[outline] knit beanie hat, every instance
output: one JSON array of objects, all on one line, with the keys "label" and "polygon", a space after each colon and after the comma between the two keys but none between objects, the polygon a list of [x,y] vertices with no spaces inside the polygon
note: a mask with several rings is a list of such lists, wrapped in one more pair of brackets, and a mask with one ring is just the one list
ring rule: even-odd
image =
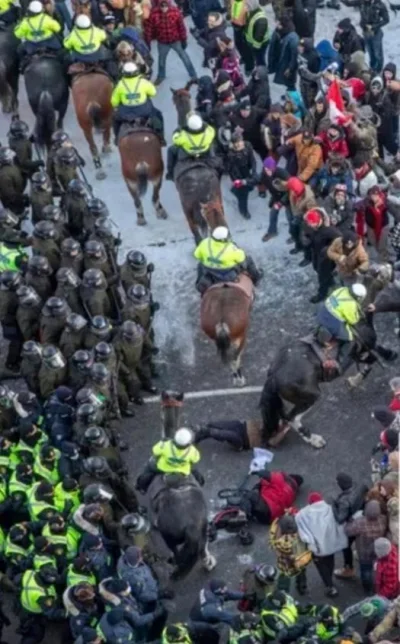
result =
[{"label": "knit beanie hat", "polygon": [[345,473],[339,473],[336,478],[336,481],[341,490],[344,491],[349,489],[352,487],[353,483],[351,476]]},{"label": "knit beanie hat", "polygon": [[273,157],[269,156],[270,157],[266,157],[263,162],[263,167],[269,170],[273,171],[275,170],[277,166],[277,162],[276,161]]},{"label": "knit beanie hat", "polygon": [[391,550],[391,542],[386,538],[382,537],[377,539],[374,542],[374,550],[376,555],[378,559],[381,558],[388,556]]},{"label": "knit beanie hat", "polygon": [[344,31],[349,31],[352,25],[350,18],[349,19],[348,17],[343,19],[337,24],[338,28]]},{"label": "knit beanie hat", "polygon": [[396,417],[396,414],[387,407],[382,405],[375,407],[372,413],[372,417],[380,423],[385,427],[389,427]]},{"label": "knit beanie hat", "polygon": [[321,494],[317,492],[312,492],[310,493],[309,493],[307,501],[308,501],[308,504],[313,504],[324,500]]},{"label": "knit beanie hat", "polygon": [[377,519],[380,515],[381,514],[380,505],[378,501],[376,500],[371,500],[366,503],[364,511],[364,514],[366,518],[372,520]]},{"label": "knit beanie hat", "polygon": [[83,548],[88,549],[96,548],[100,546],[102,542],[101,538],[98,536],[87,533],[83,536],[82,540],[82,544],[81,544]]},{"label": "knit beanie hat", "polygon": [[273,104],[272,104],[270,109],[270,113],[276,113],[283,114],[284,112],[283,108],[282,108],[281,104],[277,103]]}]

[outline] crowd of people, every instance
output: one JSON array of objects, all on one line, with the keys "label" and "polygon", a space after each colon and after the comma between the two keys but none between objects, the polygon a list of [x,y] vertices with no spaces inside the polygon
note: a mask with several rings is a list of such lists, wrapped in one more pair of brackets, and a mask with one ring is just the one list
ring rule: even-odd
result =
[{"label": "crowd of people", "polygon": [[[0,320],[7,347],[1,380],[24,379],[24,390],[0,384],[0,587],[14,596],[22,644],[39,644],[51,623],[63,641],[96,644],[160,641],[164,644],[200,642],[255,644],[259,642],[379,642],[400,624],[398,447],[400,379],[391,380],[392,402],[373,411],[382,431],[373,464],[373,485],[357,485],[346,472],[337,475],[338,494],[329,504],[320,492],[309,493],[307,505],[299,510],[295,504],[302,477],[284,472],[260,471],[258,485],[240,499],[240,509],[248,518],[269,525],[269,546],[276,564],[257,564],[245,572],[241,590],[231,591],[223,578],[212,578],[200,592],[184,622],[178,624],[164,602],[174,594],[160,572],[163,560],[120,453],[127,448],[117,424],[143,404],[143,391],[157,393],[153,318],[160,305],[151,298],[152,267],[140,250],[130,250],[121,266],[117,260],[119,242],[106,203],[95,197],[83,171],[84,161],[63,130],[54,132],[46,163],[35,158],[35,142],[26,123],[15,117],[11,122],[7,144],[0,149]],[[21,42],[19,53],[24,68],[32,56],[51,49],[66,64],[102,65],[116,83],[112,97],[116,138],[124,120],[147,119],[165,145],[163,115],[151,102],[166,75],[166,61],[171,49],[180,57],[197,92],[195,111],[174,134],[167,156],[167,179],[173,180],[179,163],[197,161],[228,175],[240,214],[249,220],[249,194],[255,189],[268,202],[269,224],[263,242],[278,236],[279,212],[284,211],[289,224],[291,255],[302,254],[301,268],[312,264],[319,285],[310,302],[322,302],[318,323],[342,344],[337,366],[344,372],[350,362],[352,329],[360,319],[367,289],[361,284],[370,267],[370,254],[383,262],[400,260],[400,161],[399,140],[400,86],[394,62],[384,62],[383,29],[390,19],[383,0],[346,1],[360,10],[360,33],[349,18],[339,19],[333,40],[313,43],[319,3],[312,0],[277,0],[272,2],[276,23],[271,34],[265,11],[257,0],[234,0],[222,8],[217,0],[196,0],[192,3],[76,0],[73,20],[64,0],[43,3],[35,0],[21,10],[12,0],[0,1],[0,20]],[[262,422],[223,421],[192,430],[180,428],[173,439],[154,445],[152,457],[137,481],[137,490],[145,493],[158,473],[191,476],[202,486],[200,442],[211,438],[241,449],[262,445]],[[196,248],[200,291],[230,272],[246,270],[257,284],[263,272],[231,239],[227,227],[219,226]],[[307,570],[314,563],[329,600],[337,596],[334,577],[349,581],[358,575],[366,598],[342,611],[330,603],[312,604],[301,599],[307,593]],[[192,34],[203,50],[208,75],[198,75],[187,50],[186,13],[193,18]],[[280,103],[271,100],[269,75],[285,92]],[[158,72],[152,84],[151,41],[158,45]],[[0,628],[10,624],[7,607],[0,611]],[[364,618],[364,631],[351,628],[354,616]],[[335,555],[342,553],[344,563],[335,570]],[[339,0],[329,0],[327,8],[340,9]],[[224,606],[227,601],[239,601],[235,609]],[[291,595],[293,582],[300,600]]]}]

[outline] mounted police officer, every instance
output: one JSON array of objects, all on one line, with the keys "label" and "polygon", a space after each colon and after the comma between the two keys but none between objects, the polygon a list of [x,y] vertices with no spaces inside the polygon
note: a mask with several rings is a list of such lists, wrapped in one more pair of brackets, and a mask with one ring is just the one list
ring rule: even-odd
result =
[{"label": "mounted police officer", "polygon": [[141,76],[139,68],[134,62],[126,62],[122,69],[122,78],[117,84],[113,92],[111,99],[111,103],[114,109],[113,121],[115,138],[117,139],[120,127],[124,121],[131,122],[137,119],[152,119],[153,128],[159,135],[162,140],[164,139],[163,128],[164,127],[162,113],[153,106],[151,99],[156,96],[156,87],[148,80]]},{"label": "mounted police officer", "polygon": [[23,18],[14,30],[14,34],[18,39],[24,41],[20,47],[20,58],[31,56],[36,52],[43,49],[56,50],[61,50],[61,45],[60,38],[56,35],[61,34],[61,26],[59,22],[55,20],[45,12],[43,5],[39,0],[32,0],[28,6],[27,16]]},{"label": "mounted police officer", "polygon": [[[107,33],[102,29],[93,25],[91,18],[85,14],[81,14],[76,17],[74,27],[70,33],[64,40],[64,47],[70,54],[70,59],[71,63],[79,62],[84,64],[107,63],[110,59],[110,53],[104,46],[107,40]],[[113,70],[107,64],[107,70],[113,76]]]},{"label": "mounted police officer", "polygon": [[196,287],[202,295],[208,287],[217,282],[224,281],[234,281],[241,272],[246,271],[256,285],[263,275],[263,271],[256,268],[254,261],[230,239],[229,231],[227,227],[223,226],[219,226],[212,231],[211,236],[203,239],[194,251],[194,256],[198,261],[198,274]]},{"label": "mounted police officer", "polygon": [[174,169],[177,162],[189,159],[202,161],[206,164],[212,159],[216,160],[212,150],[212,146],[216,133],[214,128],[203,121],[200,115],[191,112],[187,117],[186,126],[172,134],[173,145],[168,148],[167,157],[167,180],[173,180]]},{"label": "mounted police officer", "polygon": [[338,367],[342,373],[352,364],[352,355],[355,345],[354,333],[353,329],[364,316],[361,306],[367,295],[366,287],[360,283],[356,283],[348,287],[342,287],[335,289],[320,307],[317,313],[317,322],[328,334],[339,342]]}]

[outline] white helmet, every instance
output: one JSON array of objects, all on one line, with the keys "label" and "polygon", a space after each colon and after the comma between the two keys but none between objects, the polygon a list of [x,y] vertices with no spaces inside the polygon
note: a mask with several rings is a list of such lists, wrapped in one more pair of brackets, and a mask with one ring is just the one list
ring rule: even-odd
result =
[{"label": "white helmet", "polygon": [[360,283],[356,283],[351,286],[351,291],[354,297],[362,301],[366,298],[367,294],[367,290],[365,286]]},{"label": "white helmet", "polygon": [[225,226],[218,226],[212,231],[211,235],[214,240],[219,241],[224,241],[228,240],[229,236],[229,231],[227,227]]},{"label": "white helmet", "polygon": [[28,11],[31,13],[36,15],[37,14],[41,13],[43,10],[43,4],[38,0],[34,0],[29,4],[28,9]]},{"label": "white helmet", "polygon": [[191,113],[187,118],[187,126],[190,131],[194,132],[198,132],[202,129],[203,125],[203,121],[200,115],[199,115],[195,113]]},{"label": "white helmet", "polygon": [[92,22],[89,16],[82,14],[81,14],[76,17],[75,25],[80,29],[87,29],[92,26]]},{"label": "white helmet", "polygon": [[123,66],[123,70],[122,70],[124,75],[133,76],[138,73],[139,69],[137,65],[133,62],[126,62]]},{"label": "white helmet", "polygon": [[175,444],[179,447],[186,448],[190,446],[193,442],[194,436],[192,431],[189,428],[183,427],[178,429],[175,434],[173,439]]}]

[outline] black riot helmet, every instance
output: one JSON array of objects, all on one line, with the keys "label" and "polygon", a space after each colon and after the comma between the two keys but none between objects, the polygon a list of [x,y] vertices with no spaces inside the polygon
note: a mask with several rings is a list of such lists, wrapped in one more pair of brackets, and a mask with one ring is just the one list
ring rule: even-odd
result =
[{"label": "black riot helmet", "polygon": [[276,567],[272,565],[268,564],[261,564],[256,566],[255,571],[255,576],[261,583],[265,585],[272,584],[276,579],[278,575],[278,571]]},{"label": "black riot helmet", "polygon": [[76,414],[77,415],[77,419],[83,423],[88,426],[95,425],[98,419],[98,410],[93,404],[89,403],[79,404]]},{"label": "black riot helmet", "polygon": [[94,357],[96,362],[101,362],[105,361],[109,358],[112,353],[112,347],[109,343],[102,341],[98,343],[97,343],[94,348]]},{"label": "black riot helmet", "polygon": [[83,181],[82,181],[78,179],[72,179],[68,184],[67,188],[67,192],[70,194],[82,197],[86,195],[86,187]]},{"label": "black riot helmet", "polygon": [[23,343],[22,348],[22,355],[25,357],[41,357],[42,353],[42,348],[40,344],[32,340],[30,340]]},{"label": "black riot helmet", "polygon": [[21,139],[19,140],[27,139],[29,135],[29,129],[28,124],[18,118],[14,118],[11,122],[9,131],[9,135],[14,139]]},{"label": "black riot helmet", "polygon": [[102,427],[98,426],[90,426],[85,430],[84,434],[84,438],[87,443],[94,446],[99,447],[103,447],[108,443],[108,439],[106,431]]},{"label": "black riot helmet", "polygon": [[87,320],[82,316],[76,313],[71,313],[67,316],[66,320],[66,324],[68,328],[74,331],[78,332],[80,331],[87,326]]},{"label": "black riot helmet", "polygon": [[39,277],[40,276],[49,276],[53,273],[50,265],[46,257],[42,256],[32,256],[28,261],[28,269],[32,275]]},{"label": "black riot helmet", "polygon": [[70,141],[70,139],[68,135],[65,131],[61,130],[57,130],[52,134],[51,139],[51,143],[53,147],[57,149],[63,145],[65,143]]},{"label": "black riot helmet", "polygon": [[46,345],[43,349],[42,354],[42,358],[44,362],[48,367],[56,369],[65,367],[65,360],[62,354],[58,348],[52,345]]},{"label": "black riot helmet", "polygon": [[0,165],[11,165],[14,161],[16,155],[14,151],[10,148],[6,146],[2,147],[0,147]]},{"label": "black riot helmet", "polygon": [[88,209],[91,215],[96,218],[103,217],[109,217],[109,212],[105,202],[97,198],[91,198],[88,202]]},{"label": "black riot helmet", "polygon": [[130,513],[123,516],[121,520],[121,525],[128,534],[133,534],[141,532],[148,532],[150,528],[149,522],[142,516],[138,513]]},{"label": "black riot helmet", "polygon": [[25,307],[36,307],[40,306],[41,302],[41,298],[40,297],[33,287],[25,285],[21,285],[16,292],[18,298],[19,304]]},{"label": "black riot helmet", "polygon": [[46,300],[45,305],[46,312],[48,312],[51,316],[56,317],[61,317],[66,314],[67,310],[68,310],[68,306],[66,302],[63,298],[52,296]]},{"label": "black riot helmet", "polygon": [[150,293],[148,289],[144,285],[140,284],[135,284],[128,288],[127,298],[135,304],[140,305],[146,305],[150,303]]},{"label": "black riot helmet", "polygon": [[92,357],[90,352],[86,350],[81,349],[74,352],[72,356],[72,362],[80,371],[84,371],[89,369],[92,363]]},{"label": "black riot helmet", "polygon": [[72,146],[63,146],[58,150],[57,155],[57,160],[63,165],[72,166],[77,165],[78,161],[77,154],[75,150]]},{"label": "black riot helmet", "polygon": [[104,384],[108,381],[110,376],[110,372],[104,364],[100,363],[94,363],[90,371],[90,377],[95,383],[100,384]]},{"label": "black riot helmet", "polygon": [[94,269],[89,269],[85,271],[83,275],[82,282],[84,287],[93,288],[105,288],[106,284],[104,273],[99,269],[92,268]]},{"label": "black riot helmet", "polygon": [[113,235],[111,222],[107,218],[103,216],[104,217],[99,217],[95,219],[94,223],[94,227],[96,234],[101,238],[106,238]]},{"label": "black riot helmet", "polygon": [[121,329],[123,338],[132,343],[138,340],[143,337],[144,332],[141,326],[130,320],[126,320],[122,325]]},{"label": "black riot helmet", "polygon": [[87,386],[78,390],[76,394],[76,401],[78,406],[88,404],[92,406],[97,410],[101,409],[105,406],[102,401],[91,387]]},{"label": "black riot helmet", "polygon": [[20,272],[16,271],[6,270],[0,274],[0,282],[2,287],[7,290],[11,291],[16,292],[18,288],[22,285],[22,276]]},{"label": "black riot helmet", "polygon": [[105,252],[104,245],[100,242],[96,240],[90,240],[85,243],[84,250],[84,255],[87,257],[99,259],[105,256]]},{"label": "black riot helmet", "polygon": [[53,222],[49,221],[41,220],[34,227],[33,232],[33,236],[38,239],[44,240],[55,239],[57,236],[57,232]]},{"label": "black riot helmet", "polygon": [[78,256],[81,250],[80,242],[71,237],[63,240],[61,244],[61,254],[66,257],[70,257],[73,258]]},{"label": "black riot helmet", "polygon": [[42,210],[42,219],[46,221],[49,221],[54,223],[58,223],[61,221],[62,217],[62,213],[60,207],[55,205],[50,204],[50,205],[45,206]]},{"label": "black riot helmet", "polygon": [[80,285],[81,280],[72,268],[67,267],[63,267],[57,270],[56,277],[57,283],[67,287],[76,288]]},{"label": "black riot helmet", "polygon": [[106,317],[99,315],[95,315],[90,322],[90,329],[92,333],[101,339],[108,337],[111,331],[111,325]]},{"label": "black riot helmet", "polygon": [[39,170],[32,175],[31,180],[32,185],[36,190],[47,191],[51,192],[51,183],[50,178],[46,172],[42,170]]},{"label": "black riot helmet", "polygon": [[102,475],[109,472],[109,467],[107,462],[105,458],[101,457],[89,457],[83,461],[83,467],[85,472],[94,476],[98,475]]},{"label": "black riot helmet", "polygon": [[[84,504],[110,502],[113,497],[112,491],[107,490],[107,488],[100,484],[93,483],[85,487],[83,493],[83,500]],[[93,474],[91,475],[98,473],[94,471],[89,473]],[[85,462],[91,460],[87,458]],[[87,467],[90,469],[90,466]]]},{"label": "black riot helmet", "polygon": [[146,268],[147,262],[145,255],[140,251],[132,250],[128,252],[126,259],[129,265],[133,268],[138,270],[142,270]]},{"label": "black riot helmet", "polygon": [[13,213],[8,209],[4,209],[6,208],[0,210],[0,226],[4,228],[11,228],[13,229],[17,227],[19,223],[19,218]]}]

